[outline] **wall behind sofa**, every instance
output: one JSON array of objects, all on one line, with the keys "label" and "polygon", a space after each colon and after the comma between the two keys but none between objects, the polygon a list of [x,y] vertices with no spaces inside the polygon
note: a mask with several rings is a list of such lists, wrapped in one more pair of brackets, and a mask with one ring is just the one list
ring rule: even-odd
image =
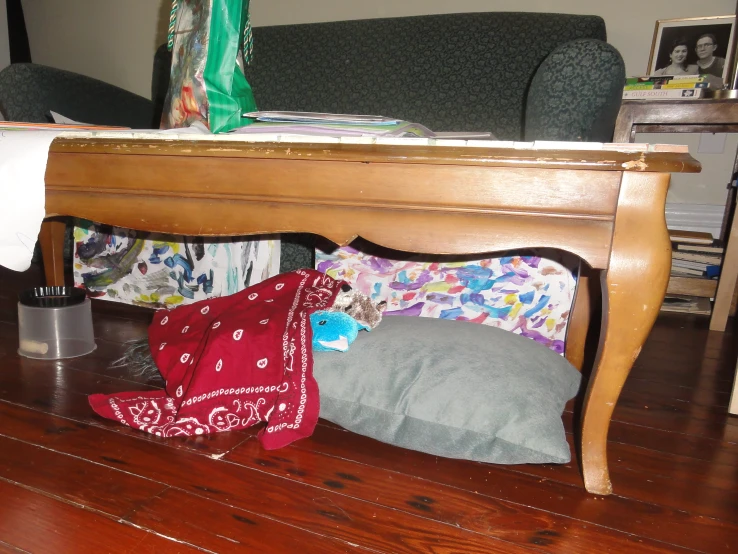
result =
[{"label": "wall behind sofa", "polygon": [[[154,50],[165,41],[170,0],[22,0],[34,62],[71,70],[101,79],[145,96],[150,96],[151,67]],[[731,14],[735,12],[736,0],[620,0],[616,2],[594,2],[590,0],[460,0],[372,0],[251,0],[252,19],[255,26],[438,13],[489,11],[523,11],[597,14],[605,19],[610,42],[622,52],[629,74],[642,74],[646,68],[656,19]]]},{"label": "wall behind sofa", "polygon": [[646,0],[621,0],[614,2],[607,2],[587,0],[459,0],[452,2],[445,0],[376,0],[369,2],[362,0],[254,0],[252,10],[254,22],[260,25],[270,25],[351,19],[403,16],[437,13],[450,13],[488,11],[508,11],[547,12],[598,15],[605,19],[609,40],[622,53],[629,74],[639,74],[646,71],[655,23],[659,19],[734,14],[736,6],[735,0]]},{"label": "wall behind sofa", "polygon": [[33,62],[75,72],[96,78],[149,98],[150,92],[153,55],[157,46],[166,40],[166,21],[160,21],[160,8],[171,3],[165,0],[23,0],[22,2]]}]

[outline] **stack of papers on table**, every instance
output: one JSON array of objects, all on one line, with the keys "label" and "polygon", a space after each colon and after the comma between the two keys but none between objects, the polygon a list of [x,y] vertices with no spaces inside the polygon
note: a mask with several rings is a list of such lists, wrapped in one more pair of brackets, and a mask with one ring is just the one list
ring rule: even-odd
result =
[{"label": "stack of papers on table", "polygon": [[383,137],[406,137],[466,139],[479,139],[494,140],[493,134],[486,132],[434,132],[420,124],[389,117],[370,115],[336,114],[314,112],[258,111],[243,114],[243,118],[252,122],[246,126],[232,130],[231,133],[240,134],[263,134],[324,136]]},{"label": "stack of papers on table", "polygon": [[335,114],[315,112],[266,111],[258,111],[243,114],[244,118],[262,122],[295,123],[309,123],[330,124],[353,125],[391,125],[403,122],[402,120],[381,116],[367,115]]},{"label": "stack of papers on table", "polygon": [[341,114],[328,114],[312,112],[251,112],[243,115],[244,119],[252,122],[244,127],[235,129],[229,132],[236,134],[262,134],[267,133],[284,135],[335,136],[384,137],[433,137],[434,133],[422,125],[388,117]]}]

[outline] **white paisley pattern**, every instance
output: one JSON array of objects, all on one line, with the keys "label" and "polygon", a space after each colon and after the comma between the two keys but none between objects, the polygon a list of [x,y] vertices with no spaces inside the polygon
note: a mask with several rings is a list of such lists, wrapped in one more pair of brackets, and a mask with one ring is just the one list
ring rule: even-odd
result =
[{"label": "white paisley pattern", "polygon": [[[150,330],[149,340],[156,346],[151,353],[167,382],[166,390],[91,396],[90,403],[98,414],[161,437],[202,435],[245,428],[260,422],[267,422],[265,432],[258,435],[266,448],[276,448],[312,433],[319,411],[317,384],[312,378],[312,362],[309,332],[309,314],[315,309],[329,307],[333,297],[340,288],[340,282],[313,270],[300,270],[265,283],[259,291],[260,302],[253,302],[255,292],[248,291],[233,307],[226,303],[230,298],[212,299],[205,305],[186,307],[155,315]],[[263,303],[274,299],[274,306]],[[161,326],[164,319],[169,325]]]}]

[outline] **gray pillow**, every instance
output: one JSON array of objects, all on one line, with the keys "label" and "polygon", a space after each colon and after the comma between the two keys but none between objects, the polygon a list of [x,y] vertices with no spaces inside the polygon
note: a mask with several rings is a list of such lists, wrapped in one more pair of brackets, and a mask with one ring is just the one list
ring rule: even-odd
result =
[{"label": "gray pillow", "polygon": [[418,317],[388,316],[371,332],[362,331],[347,352],[314,352],[314,374],[320,389],[320,416],[349,430],[391,444],[440,456],[501,464],[542,463],[565,463],[570,461],[570,452],[565,436],[561,415],[567,400],[576,395],[581,379],[580,373],[561,356],[528,338],[482,324]]}]

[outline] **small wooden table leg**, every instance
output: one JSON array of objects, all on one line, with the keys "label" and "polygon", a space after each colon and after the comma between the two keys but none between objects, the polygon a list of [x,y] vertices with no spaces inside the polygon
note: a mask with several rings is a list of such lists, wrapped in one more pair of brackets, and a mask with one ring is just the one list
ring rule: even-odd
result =
[{"label": "small wooden table leg", "polygon": [[738,275],[738,213],[733,219],[726,245],[722,267],[709,326],[710,331],[716,331],[723,332],[725,331]]},{"label": "small wooden table leg", "polygon": [[39,237],[46,281],[47,286],[62,286],[65,284],[64,273],[64,265],[63,254],[66,224],[65,220],[45,220],[42,225]]},{"label": "small wooden table leg", "polygon": [[592,493],[605,495],[612,493],[607,460],[607,434],[612,413],[624,383],[657,317],[667,288],[671,264],[671,248],[663,210],[669,182],[669,174],[647,174],[625,173],[622,182],[608,270],[602,274],[603,288],[603,316],[599,350],[585,399],[582,421],[581,442],[581,458],[586,490]]}]

